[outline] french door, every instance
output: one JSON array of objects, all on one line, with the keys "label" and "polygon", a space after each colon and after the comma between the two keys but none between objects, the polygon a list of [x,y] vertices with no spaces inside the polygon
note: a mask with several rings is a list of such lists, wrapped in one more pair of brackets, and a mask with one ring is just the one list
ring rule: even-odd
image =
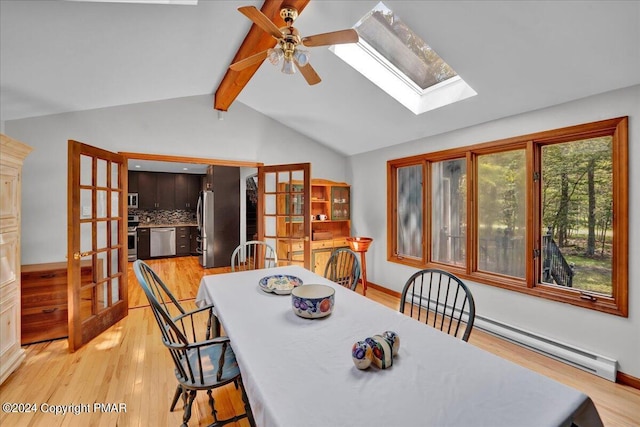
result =
[{"label": "french door", "polygon": [[128,314],[127,267],[126,201],[127,165],[124,156],[74,141],[68,141],[68,232],[67,239],[68,277],[69,348],[72,353]]},{"label": "french door", "polygon": [[258,166],[258,204],[257,215],[258,239],[267,242],[275,248],[277,253],[279,266],[288,265],[300,265],[310,270],[311,262],[311,207],[310,186],[311,166],[310,162],[298,164]]}]

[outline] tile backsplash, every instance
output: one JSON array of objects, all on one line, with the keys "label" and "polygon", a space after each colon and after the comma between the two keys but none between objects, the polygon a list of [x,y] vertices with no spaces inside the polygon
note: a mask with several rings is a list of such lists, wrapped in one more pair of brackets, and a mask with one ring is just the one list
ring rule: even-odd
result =
[{"label": "tile backsplash", "polygon": [[182,210],[154,210],[132,209],[128,209],[128,215],[138,215],[139,217],[140,223],[157,224],[171,224],[196,223],[196,213],[192,211]]}]

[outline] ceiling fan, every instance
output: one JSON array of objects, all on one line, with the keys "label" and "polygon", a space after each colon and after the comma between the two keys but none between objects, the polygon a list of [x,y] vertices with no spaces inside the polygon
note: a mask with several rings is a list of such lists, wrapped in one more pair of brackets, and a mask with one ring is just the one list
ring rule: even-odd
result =
[{"label": "ceiling fan", "polygon": [[245,6],[237,9],[256,25],[276,39],[278,43],[275,48],[271,48],[243,59],[230,65],[230,70],[239,71],[263,61],[268,58],[272,64],[277,65],[282,60],[282,72],[286,74],[294,74],[297,68],[310,86],[319,83],[321,79],[309,63],[309,52],[300,47],[313,47],[349,43],[355,43],[359,41],[358,33],[353,29],[349,29],[319,34],[301,38],[297,29],[292,26],[298,15],[298,11],[291,7],[281,8],[280,15],[286,23],[285,27],[279,28],[264,14],[254,6]]}]

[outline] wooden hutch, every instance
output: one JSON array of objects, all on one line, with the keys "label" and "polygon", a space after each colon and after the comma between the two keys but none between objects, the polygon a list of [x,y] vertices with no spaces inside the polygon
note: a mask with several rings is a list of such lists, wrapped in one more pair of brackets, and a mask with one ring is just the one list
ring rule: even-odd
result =
[{"label": "wooden hutch", "polygon": [[[347,240],[351,232],[350,188],[349,184],[320,179],[311,179],[311,214],[313,218],[311,226],[312,230],[311,255],[311,269],[318,274],[323,275],[326,264],[331,254],[336,248],[349,247]],[[290,247],[286,242],[278,241],[277,245],[278,259],[290,259],[302,261],[304,255],[303,242],[295,243]],[[292,235],[291,229],[297,224],[291,224],[291,221],[284,219],[277,224],[277,235]],[[302,210],[299,217],[292,217],[294,222],[302,223]],[[294,202],[293,206],[298,206],[302,209],[302,200],[298,204]],[[303,185],[294,181],[293,185]],[[291,255],[287,252],[291,250]]]}]

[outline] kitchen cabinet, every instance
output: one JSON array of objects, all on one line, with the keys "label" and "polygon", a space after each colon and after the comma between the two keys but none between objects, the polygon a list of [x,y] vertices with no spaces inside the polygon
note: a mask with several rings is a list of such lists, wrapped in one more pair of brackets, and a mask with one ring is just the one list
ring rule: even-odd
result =
[{"label": "kitchen cabinet", "polygon": [[144,227],[146,228],[138,227],[137,230],[137,259],[147,259],[151,258],[150,243],[150,228]]},{"label": "kitchen cabinet", "polygon": [[129,171],[129,192],[137,192],[139,195],[138,208],[149,210],[159,209],[168,210],[181,209],[195,211],[197,206],[197,202],[202,184],[203,175],[191,174],[183,174],[152,172],[141,172]]},{"label": "kitchen cabinet", "polygon": [[151,172],[133,172],[137,174],[138,186],[139,202],[138,209],[159,209],[170,210],[175,209],[175,174]]},{"label": "kitchen cabinet", "polygon": [[129,171],[128,174],[128,192],[131,193],[138,193],[139,189],[138,188],[138,178],[139,174],[135,172]]},{"label": "kitchen cabinet", "polygon": [[191,227],[185,226],[176,227],[176,256],[186,256],[190,255],[191,251],[190,232]]},{"label": "kitchen cabinet", "polygon": [[199,193],[201,189],[202,176],[194,174],[175,174],[175,209],[183,209],[192,211],[196,210]]},{"label": "kitchen cabinet", "polygon": [[[312,230],[311,253],[311,269],[318,274],[323,275],[326,263],[334,249],[349,247],[347,240],[351,233],[350,186],[346,184],[322,179],[311,179],[311,211],[313,218],[311,226]],[[300,214],[295,216],[282,216],[277,224],[278,235],[295,235],[302,222],[302,195],[299,200],[290,200],[280,199],[286,206],[279,206],[278,211],[287,213]],[[287,242],[277,241],[278,259],[288,259],[290,250],[293,260],[301,260],[304,255],[302,243],[294,243],[290,248]],[[302,185],[294,182],[293,185]],[[285,186],[290,184],[279,184]]]},{"label": "kitchen cabinet", "polygon": [[157,205],[156,206],[157,209],[170,210],[175,209],[175,174],[167,173],[157,173],[156,200]]},{"label": "kitchen cabinet", "polygon": [[25,158],[31,152],[32,148],[3,134],[0,134],[0,197],[0,349],[0,385],[21,364],[25,357],[25,352],[21,347],[21,274],[20,251],[21,197],[21,184],[22,166]]},{"label": "kitchen cabinet", "polygon": [[157,187],[157,174],[150,172],[133,172],[137,175],[138,187],[138,209],[155,209],[157,201],[156,199]]},{"label": "kitchen cabinet", "polygon": [[190,227],[189,226],[190,234],[190,254],[195,256],[199,255],[198,248],[199,250],[199,234],[198,227],[194,226]]}]

